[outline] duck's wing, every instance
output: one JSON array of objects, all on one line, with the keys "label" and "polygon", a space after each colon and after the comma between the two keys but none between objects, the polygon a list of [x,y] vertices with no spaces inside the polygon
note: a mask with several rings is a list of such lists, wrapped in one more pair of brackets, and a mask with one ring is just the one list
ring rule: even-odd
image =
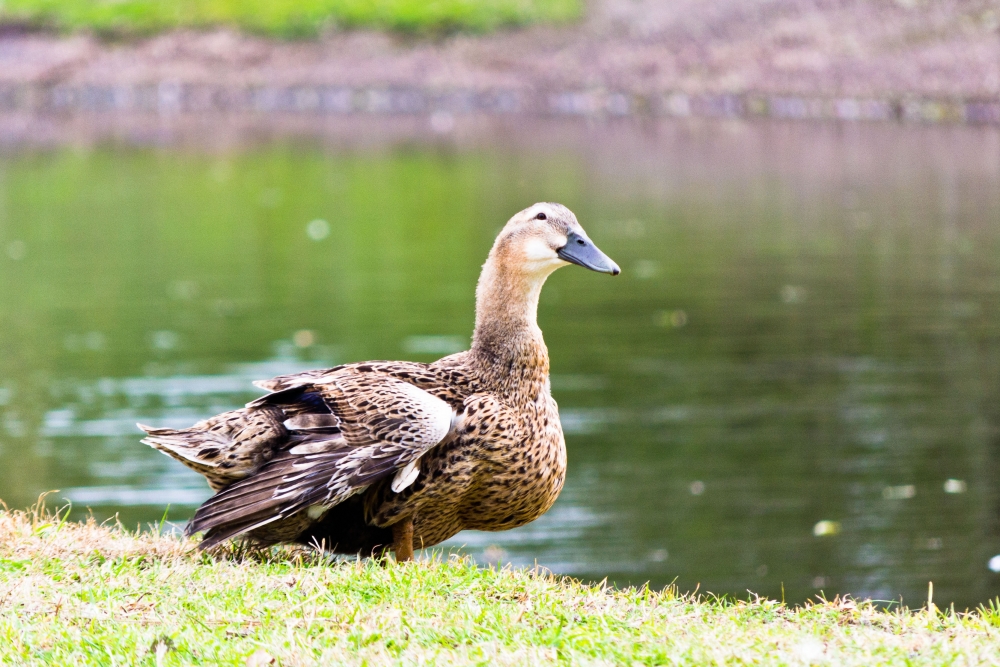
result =
[{"label": "duck's wing", "polygon": [[348,445],[368,451],[365,459],[353,473],[349,481],[352,486],[366,486],[394,470],[401,469],[417,459],[428,449],[442,442],[453,429],[456,412],[447,402],[407,382],[390,377],[381,377],[358,373],[337,377],[333,382],[323,385],[323,394],[326,402],[341,421],[340,428]]},{"label": "duck's wing", "polygon": [[206,531],[204,547],[306,510],[318,518],[323,512],[380,479],[396,474],[391,487],[399,492],[414,481],[419,473],[416,462],[424,452],[448,438],[455,422],[455,411],[447,402],[407,382],[377,373],[344,372],[322,378],[323,382],[289,387],[248,404],[248,409],[281,408],[297,414],[288,423],[292,428],[290,446],[246,479],[235,482],[208,500],[198,511],[188,527],[188,533]]}]

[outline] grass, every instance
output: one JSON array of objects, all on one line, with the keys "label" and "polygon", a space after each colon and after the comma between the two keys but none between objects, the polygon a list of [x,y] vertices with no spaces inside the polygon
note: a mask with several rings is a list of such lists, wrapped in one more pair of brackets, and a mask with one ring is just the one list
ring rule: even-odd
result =
[{"label": "grass", "polygon": [[212,555],[198,553],[192,541],[88,523],[67,523],[55,513],[0,511],[0,664],[149,665],[219,664],[223,665],[554,664],[608,665],[811,664],[862,665],[1000,665],[1000,606],[994,604],[969,613],[880,608],[868,602],[839,599],[792,607],[768,599],[731,600],[644,589],[616,590],[537,572],[479,568],[463,558],[433,559],[402,564],[366,561],[333,562],[313,553],[281,549],[256,553],[234,548]]},{"label": "grass", "polygon": [[200,28],[230,26],[253,32],[285,37],[313,36],[330,27],[371,27],[410,32],[436,32],[460,30],[479,31],[538,22],[566,21],[576,18],[581,12],[581,0],[2,0],[0,4],[0,23],[17,23],[66,30],[88,29],[102,34],[119,35],[146,34],[173,28]]}]

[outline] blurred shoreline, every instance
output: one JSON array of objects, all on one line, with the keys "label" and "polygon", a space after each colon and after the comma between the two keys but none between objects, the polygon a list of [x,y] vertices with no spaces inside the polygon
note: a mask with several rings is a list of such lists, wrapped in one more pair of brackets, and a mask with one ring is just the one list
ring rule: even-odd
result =
[{"label": "blurred shoreline", "polygon": [[806,119],[1000,125],[1000,8],[993,2],[962,0],[947,3],[762,0],[673,0],[594,0],[582,22],[568,26],[539,26],[478,36],[461,34],[435,39],[366,31],[333,32],[315,40],[292,42],[250,36],[228,30],[170,32],[150,38],[111,42],[87,35],[62,36],[11,29],[0,33],[0,143],[43,142],[69,121],[98,127],[168,125],[190,118],[285,123],[323,125],[361,116],[448,134],[459,120],[515,117],[608,119],[621,117],[658,118],[676,117]]}]

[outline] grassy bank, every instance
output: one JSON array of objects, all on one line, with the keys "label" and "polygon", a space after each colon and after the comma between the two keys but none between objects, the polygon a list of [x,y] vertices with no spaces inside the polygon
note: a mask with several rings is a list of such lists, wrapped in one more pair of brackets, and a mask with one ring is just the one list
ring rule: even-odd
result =
[{"label": "grassy bank", "polygon": [[480,569],[465,560],[434,560],[397,565],[367,562],[329,563],[305,552],[277,551],[262,557],[233,551],[213,557],[197,553],[192,542],[85,524],[71,524],[42,513],[1,512],[0,517],[0,664],[290,665],[311,664],[746,664],[930,665],[1000,664],[1000,610],[994,607],[967,614],[933,611],[881,610],[869,604],[840,600],[792,608],[770,600],[728,601],[682,595],[675,591],[611,590],[556,577],[520,571]]},{"label": "grassy bank", "polygon": [[21,23],[64,30],[87,29],[110,34],[144,34],[171,28],[200,28],[226,25],[254,32],[286,37],[314,35],[329,27],[374,27],[405,31],[488,30],[499,27],[545,21],[565,21],[576,17],[581,10],[579,0],[211,0],[118,0],[111,2],[96,0],[6,0],[0,3],[0,23]]}]

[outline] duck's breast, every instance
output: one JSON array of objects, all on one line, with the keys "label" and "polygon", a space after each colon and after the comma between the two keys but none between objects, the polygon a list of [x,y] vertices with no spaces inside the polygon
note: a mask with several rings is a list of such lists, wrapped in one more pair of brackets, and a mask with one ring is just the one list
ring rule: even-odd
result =
[{"label": "duck's breast", "polygon": [[520,406],[507,421],[501,420],[480,435],[486,455],[478,473],[478,484],[469,492],[463,517],[466,529],[504,530],[523,525],[537,518],[550,508],[560,493],[565,479],[566,465],[566,451],[556,403],[547,391],[542,391],[536,400]]},{"label": "duck's breast", "polygon": [[473,395],[466,401],[461,432],[452,440],[430,450],[419,461],[420,473],[413,485],[399,494],[392,493],[387,484],[371,489],[368,501],[370,521],[376,525],[390,525],[402,516],[413,516],[416,543],[432,546],[464,529],[499,531],[521,526],[539,517],[552,506],[562,488],[566,469],[566,451],[555,402],[547,392],[539,399],[513,409],[489,394]]}]

